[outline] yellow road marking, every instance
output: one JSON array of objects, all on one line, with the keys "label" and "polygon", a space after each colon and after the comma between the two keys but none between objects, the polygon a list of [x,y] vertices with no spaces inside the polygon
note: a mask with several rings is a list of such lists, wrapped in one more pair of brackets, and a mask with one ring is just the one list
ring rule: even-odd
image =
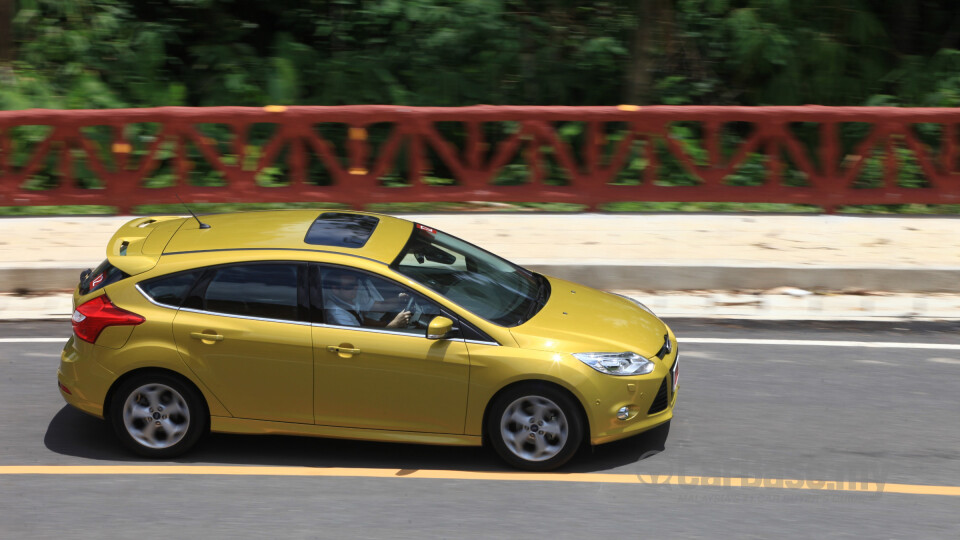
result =
[{"label": "yellow road marking", "polygon": [[886,493],[951,496],[960,496],[960,486],[899,484],[870,482],[734,477],[611,474],[597,473],[535,473],[405,469],[284,467],[262,466],[99,465],[95,466],[0,466],[0,476],[9,475],[197,475],[319,477],[402,478],[464,480],[559,482],[602,483],[743,488],[757,488],[872,493]]}]

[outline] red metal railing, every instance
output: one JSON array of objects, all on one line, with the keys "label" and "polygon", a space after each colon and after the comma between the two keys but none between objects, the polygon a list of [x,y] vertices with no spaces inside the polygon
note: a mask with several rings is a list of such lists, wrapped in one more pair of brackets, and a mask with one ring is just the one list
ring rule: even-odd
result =
[{"label": "red metal railing", "polygon": [[[580,203],[592,207],[614,201],[685,201],[804,203],[831,209],[841,205],[909,203],[960,203],[958,136],[959,109],[876,108],[804,106],[798,107],[549,107],[477,106],[457,108],[421,108],[394,106],[291,107],[271,106],[262,108],[231,107],[104,110],[36,110],[0,112],[0,205],[110,204],[126,214],[136,205],[176,202],[175,193],[187,202],[337,202],[357,206],[379,202],[444,201],[527,201]],[[194,185],[200,169],[219,179],[220,186]],[[503,173],[519,171],[526,177],[506,186]],[[162,169],[168,170],[166,187],[150,187]],[[739,172],[753,166],[753,182]]]}]

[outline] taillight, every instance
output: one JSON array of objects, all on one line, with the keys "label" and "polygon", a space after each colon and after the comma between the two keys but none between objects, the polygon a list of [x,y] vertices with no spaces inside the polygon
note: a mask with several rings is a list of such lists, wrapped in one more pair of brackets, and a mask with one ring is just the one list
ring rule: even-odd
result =
[{"label": "taillight", "polygon": [[75,335],[86,342],[94,343],[104,328],[111,326],[138,325],[146,320],[141,316],[120,308],[111,303],[107,295],[101,295],[77,307],[72,316],[72,324]]}]

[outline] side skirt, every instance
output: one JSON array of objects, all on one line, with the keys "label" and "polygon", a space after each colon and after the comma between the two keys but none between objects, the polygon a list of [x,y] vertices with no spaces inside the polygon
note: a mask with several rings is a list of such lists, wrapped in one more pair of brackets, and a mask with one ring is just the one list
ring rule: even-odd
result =
[{"label": "side skirt", "polygon": [[242,434],[272,434],[295,435],[377,441],[424,444],[463,446],[482,446],[482,437],[475,435],[461,435],[377,430],[279,422],[212,416],[210,430],[216,432]]}]

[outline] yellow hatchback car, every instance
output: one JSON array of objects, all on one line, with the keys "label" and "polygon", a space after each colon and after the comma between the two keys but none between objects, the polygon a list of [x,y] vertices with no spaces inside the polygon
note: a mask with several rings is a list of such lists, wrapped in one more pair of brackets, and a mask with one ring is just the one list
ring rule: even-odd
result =
[{"label": "yellow hatchback car", "polygon": [[107,246],[107,259],[96,270],[84,272],[74,294],[73,335],[63,350],[58,376],[60,393],[71,406],[108,420],[124,445],[146,457],[167,458],[186,452],[208,431],[257,434],[287,434],[432,444],[481,445],[486,441],[508,464],[530,470],[550,470],[568,462],[585,440],[595,445],[637,434],[672,419],[678,376],[677,341],[671,330],[642,304],[621,296],[531,272],[457,238],[421,224],[385,215],[347,211],[289,210],[188,217],[165,216],[134,219],[120,228]]}]

